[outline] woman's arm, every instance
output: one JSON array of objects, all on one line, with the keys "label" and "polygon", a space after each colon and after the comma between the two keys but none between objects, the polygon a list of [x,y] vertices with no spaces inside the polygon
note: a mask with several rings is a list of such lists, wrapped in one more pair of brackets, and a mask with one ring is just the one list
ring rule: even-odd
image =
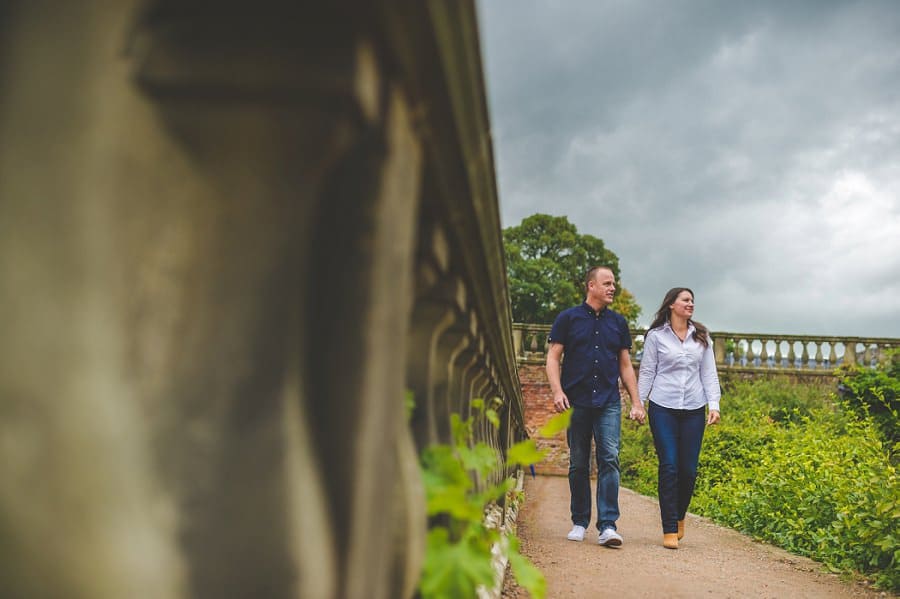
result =
[{"label": "woman's arm", "polygon": [[713,347],[713,341],[710,337],[708,346],[704,350],[700,364],[700,379],[706,397],[710,412],[710,424],[714,423],[712,412],[716,412],[715,421],[718,421],[718,417],[720,409],[721,388],[718,377]]},{"label": "woman's arm", "polygon": [[644,340],[643,351],[640,364],[638,382],[638,391],[641,401],[644,402],[648,399],[656,376],[658,360],[658,354],[656,334],[649,330]]}]

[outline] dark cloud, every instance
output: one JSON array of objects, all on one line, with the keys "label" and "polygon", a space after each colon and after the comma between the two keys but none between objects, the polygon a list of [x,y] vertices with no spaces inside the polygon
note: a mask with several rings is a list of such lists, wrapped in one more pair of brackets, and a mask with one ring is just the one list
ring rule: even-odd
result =
[{"label": "dark cloud", "polygon": [[625,285],[635,293],[648,319],[665,290],[674,285],[690,285],[698,294],[698,316],[718,330],[829,334],[900,336],[900,154],[900,5],[893,2],[642,2],[486,0],[479,5],[504,226],[537,212],[567,215],[583,233],[599,236],[620,256]]}]

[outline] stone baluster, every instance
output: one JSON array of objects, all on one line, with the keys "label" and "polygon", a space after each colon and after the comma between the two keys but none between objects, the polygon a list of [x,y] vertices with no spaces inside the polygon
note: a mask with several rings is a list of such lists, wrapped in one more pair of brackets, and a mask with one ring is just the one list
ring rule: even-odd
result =
[{"label": "stone baluster", "polygon": [[539,333],[534,331],[530,332],[531,341],[529,347],[529,351],[532,353],[536,353],[538,350],[538,339]]},{"label": "stone baluster", "polygon": [[856,364],[856,343],[852,341],[844,341],[844,347],[843,364],[852,366]]},{"label": "stone baluster", "polygon": [[829,367],[833,368],[837,362],[836,347],[836,342],[832,341],[829,344],[829,348],[828,363]]},{"label": "stone baluster", "polygon": [[796,368],[796,354],[795,349],[796,341],[789,341],[789,351],[788,356],[789,368]]},{"label": "stone baluster", "polygon": [[745,364],[748,367],[752,367],[754,364],[754,357],[752,345],[752,339],[748,338],[746,341]]},{"label": "stone baluster", "polygon": [[515,327],[512,329],[514,349],[514,354],[516,358],[524,356],[523,337],[523,332],[521,328]]},{"label": "stone baluster", "polygon": [[886,355],[888,347],[880,343],[876,343],[873,352],[873,357],[876,365],[882,363],[882,362]]},{"label": "stone baluster", "polygon": [[823,359],[822,346],[823,342],[817,341],[813,341],[816,348],[815,359],[815,368],[823,368]]},{"label": "stone baluster", "polygon": [[714,340],[714,344],[713,346],[714,350],[715,360],[718,365],[724,365],[726,360],[725,345],[725,339],[721,339],[717,341]]},{"label": "stone baluster", "polygon": [[803,351],[802,351],[800,368],[805,369],[809,367],[809,363],[810,355],[808,349],[808,342],[802,342]]},{"label": "stone baluster", "polygon": [[775,343],[775,358],[774,356],[775,363],[775,367],[781,368],[783,364],[783,356],[781,348],[782,340],[776,338]]},{"label": "stone baluster", "polygon": [[769,355],[768,354],[767,345],[768,341],[766,339],[762,339],[761,342],[762,345],[760,355],[760,367],[764,368],[768,368],[768,359]]},{"label": "stone baluster", "polygon": [[871,366],[873,358],[873,354],[872,347],[871,343],[866,343],[865,348],[863,362],[863,366],[867,367]]}]

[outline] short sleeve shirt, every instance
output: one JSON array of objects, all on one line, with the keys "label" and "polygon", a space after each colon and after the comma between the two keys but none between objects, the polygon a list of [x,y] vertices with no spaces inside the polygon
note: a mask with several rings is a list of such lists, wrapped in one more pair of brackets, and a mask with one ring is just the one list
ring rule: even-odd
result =
[{"label": "short sleeve shirt", "polygon": [[587,303],[560,312],[553,325],[549,337],[550,343],[560,343],[564,346],[561,379],[561,386],[572,404],[584,407],[601,407],[609,401],[619,401],[618,383],[619,375],[619,351],[632,347],[632,341],[627,323],[623,316],[607,308],[596,313]]}]

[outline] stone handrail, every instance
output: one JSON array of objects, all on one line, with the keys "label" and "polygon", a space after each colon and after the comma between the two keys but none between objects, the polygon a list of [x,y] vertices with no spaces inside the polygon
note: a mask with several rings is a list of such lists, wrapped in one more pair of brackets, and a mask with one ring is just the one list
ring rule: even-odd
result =
[{"label": "stone handrail", "polygon": [[[829,336],[716,332],[711,332],[717,364],[721,368],[742,369],[775,373],[786,373],[799,372],[830,375],[835,368],[843,364],[855,364],[873,366],[884,359],[887,350],[900,346],[900,339],[850,336]],[[517,360],[521,362],[542,362],[545,358],[550,325],[541,325],[517,323],[512,327]],[[631,334],[633,339],[632,358],[635,363],[639,363],[646,328],[633,328]]]}]

